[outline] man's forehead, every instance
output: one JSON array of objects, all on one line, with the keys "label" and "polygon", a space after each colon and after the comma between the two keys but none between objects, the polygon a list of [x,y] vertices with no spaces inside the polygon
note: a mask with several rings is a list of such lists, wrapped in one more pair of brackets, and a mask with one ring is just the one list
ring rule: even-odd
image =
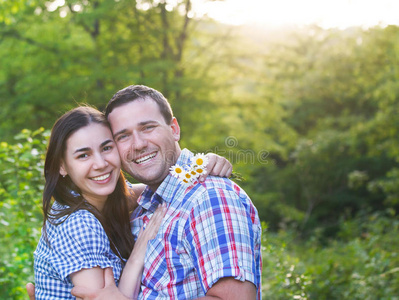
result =
[{"label": "man's forehead", "polygon": [[[108,118],[112,131],[117,130],[126,130],[124,126],[128,127],[133,124],[138,125],[144,125],[153,122],[158,122],[159,124],[160,119],[164,120],[158,103],[149,97],[138,99],[125,103],[114,108],[110,114],[109,112]],[[145,114],[144,110],[139,112],[140,108],[144,108],[145,105],[146,112],[150,114]],[[121,123],[123,116],[125,116],[123,122],[127,121],[130,123],[128,124]]]},{"label": "man's forehead", "polygon": [[149,97],[144,97],[142,98],[138,98],[128,102],[122,103],[118,105],[109,113],[108,117],[108,121],[111,115],[115,115],[115,111],[117,111],[116,114],[120,113],[121,111],[125,111],[127,110],[133,112],[137,110],[137,106],[143,106],[141,105],[150,106],[155,110],[155,109],[159,112],[160,112],[160,108],[157,102],[151,98]]}]

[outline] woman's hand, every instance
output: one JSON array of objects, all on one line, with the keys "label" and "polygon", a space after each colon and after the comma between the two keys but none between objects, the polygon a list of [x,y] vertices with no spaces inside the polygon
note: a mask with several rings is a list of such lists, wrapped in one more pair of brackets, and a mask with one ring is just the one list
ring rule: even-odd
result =
[{"label": "woman's hand", "polygon": [[27,283],[26,285],[26,289],[30,300],[35,300],[35,286],[31,283]]},{"label": "woman's hand", "polygon": [[161,224],[166,211],[165,204],[157,206],[158,207],[152,216],[145,229],[142,228],[135,243],[133,250],[128,260],[121,276],[118,288],[123,294],[129,298],[136,298],[140,290],[141,279],[144,266],[144,262],[148,241],[155,238]]},{"label": "woman's hand", "polygon": [[166,204],[164,203],[161,205],[159,205],[146,226],[145,230],[141,229],[137,239],[134,246],[131,256],[135,256],[144,262],[144,258],[147,246],[148,241],[155,238],[161,224],[166,211]]},{"label": "woman's hand", "polygon": [[[222,177],[229,177],[232,173],[233,166],[232,165],[227,159],[223,157],[213,153],[210,153],[206,154],[206,155],[208,159],[207,170],[208,170],[208,174],[211,175]],[[203,182],[206,178],[207,174],[199,176],[199,181]]]}]

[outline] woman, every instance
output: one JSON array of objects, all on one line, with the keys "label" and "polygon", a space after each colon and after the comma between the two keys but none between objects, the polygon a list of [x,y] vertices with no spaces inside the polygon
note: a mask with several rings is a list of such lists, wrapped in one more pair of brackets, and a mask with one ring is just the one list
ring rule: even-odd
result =
[{"label": "woman", "polygon": [[[52,130],[45,162],[45,184],[43,200],[44,217],[42,235],[34,255],[35,263],[36,299],[75,299],[70,293],[73,286],[81,286],[98,288],[104,286],[104,268],[112,267],[115,281],[119,283],[118,287],[124,295],[132,299],[138,295],[147,242],[155,236],[163,217],[163,208],[158,208],[156,213],[135,243],[131,234],[129,219],[129,203],[135,203],[137,197],[128,191],[121,170],[120,158],[107,121],[101,112],[89,107],[78,107],[68,112],[57,120]],[[215,165],[218,169],[227,163],[223,159],[222,163]],[[142,189],[141,185],[135,187],[138,191]]]}]

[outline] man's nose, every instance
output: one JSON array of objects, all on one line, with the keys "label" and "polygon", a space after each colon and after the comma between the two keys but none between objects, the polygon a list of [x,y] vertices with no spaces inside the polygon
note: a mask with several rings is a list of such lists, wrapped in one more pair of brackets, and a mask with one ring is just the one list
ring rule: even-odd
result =
[{"label": "man's nose", "polygon": [[135,151],[139,151],[142,150],[147,147],[148,143],[147,139],[141,133],[137,132],[133,134],[132,145],[131,144],[131,149]]}]

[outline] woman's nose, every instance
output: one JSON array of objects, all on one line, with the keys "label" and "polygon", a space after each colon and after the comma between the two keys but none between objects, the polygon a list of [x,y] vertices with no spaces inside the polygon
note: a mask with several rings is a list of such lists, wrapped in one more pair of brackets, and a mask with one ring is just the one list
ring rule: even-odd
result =
[{"label": "woman's nose", "polygon": [[94,160],[95,158],[94,164],[94,168],[97,169],[101,169],[107,166],[108,166],[108,162],[107,161],[103,156],[104,155],[98,154],[96,156],[95,154]]}]

